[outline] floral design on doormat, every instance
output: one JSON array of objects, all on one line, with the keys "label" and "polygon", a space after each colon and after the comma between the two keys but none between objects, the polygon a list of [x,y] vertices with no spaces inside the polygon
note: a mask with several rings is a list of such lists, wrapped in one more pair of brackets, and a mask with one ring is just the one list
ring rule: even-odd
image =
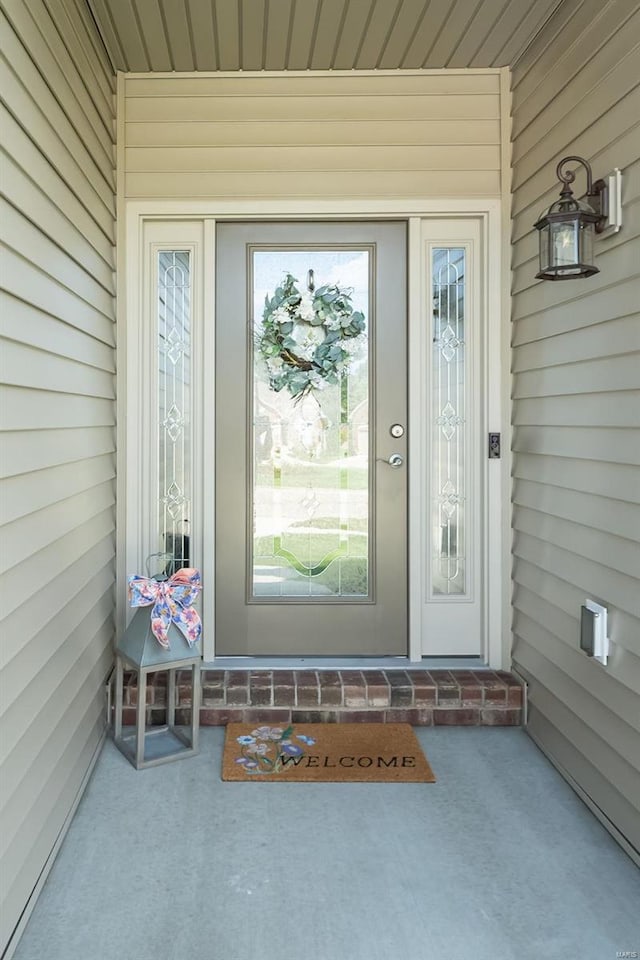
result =
[{"label": "floral design on doormat", "polygon": [[[241,756],[236,759],[236,763],[242,765],[247,774],[257,775],[280,773],[286,766],[286,758],[298,758],[304,755],[304,749],[302,745],[313,746],[316,741],[312,738],[304,735],[294,734],[294,727],[290,725],[286,728],[278,727],[260,726],[252,731],[250,735],[243,735],[236,738],[241,748]],[[300,743],[294,743],[294,739]]]}]

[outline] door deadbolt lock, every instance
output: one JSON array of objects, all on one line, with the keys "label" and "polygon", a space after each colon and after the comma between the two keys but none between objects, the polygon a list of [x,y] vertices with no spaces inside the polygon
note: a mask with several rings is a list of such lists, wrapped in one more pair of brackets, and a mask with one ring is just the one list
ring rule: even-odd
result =
[{"label": "door deadbolt lock", "polygon": [[403,426],[398,423],[396,423],[391,426],[389,431],[391,436],[397,439],[401,438],[404,434],[405,430]]}]

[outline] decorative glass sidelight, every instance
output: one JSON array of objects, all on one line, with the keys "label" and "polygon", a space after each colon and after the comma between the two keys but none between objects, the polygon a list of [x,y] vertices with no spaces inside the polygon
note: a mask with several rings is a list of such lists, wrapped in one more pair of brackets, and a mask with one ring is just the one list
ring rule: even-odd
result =
[{"label": "decorative glass sidelight", "polygon": [[169,575],[191,563],[189,530],[191,503],[191,446],[190,442],[191,392],[191,276],[190,253],[186,251],[159,251],[158,256],[158,474],[159,481],[158,508],[159,552],[167,554],[164,571]]},{"label": "decorative glass sidelight", "polygon": [[458,247],[437,247],[432,250],[433,320],[432,380],[433,384],[432,401],[431,450],[432,532],[431,593],[435,596],[461,596],[466,594],[466,518],[465,459],[467,442],[466,421],[465,312],[466,306],[465,283],[465,249]]},{"label": "decorative glass sidelight", "polygon": [[252,424],[252,456],[250,564],[251,598],[257,600],[361,601],[370,599],[370,442],[369,438],[370,360],[370,257],[368,249],[254,249],[251,260],[253,301]]}]

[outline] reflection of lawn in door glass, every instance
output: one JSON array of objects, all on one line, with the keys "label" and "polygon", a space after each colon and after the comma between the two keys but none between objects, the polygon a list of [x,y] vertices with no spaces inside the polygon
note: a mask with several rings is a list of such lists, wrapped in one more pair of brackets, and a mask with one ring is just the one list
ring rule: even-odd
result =
[{"label": "reflection of lawn in door glass", "polygon": [[[340,525],[340,521],[338,517],[320,517],[315,518],[311,521],[299,521],[293,522],[289,525],[290,529],[298,527],[312,527],[316,529],[330,529],[335,531],[339,531]],[[349,523],[350,531],[355,532],[359,531],[366,533],[368,530],[368,520],[365,518],[352,518]]]},{"label": "reflection of lawn in door glass", "polygon": [[[288,564],[285,558],[268,552],[273,545],[273,538],[258,538],[256,543],[255,566],[257,570],[264,565],[271,567],[276,562],[287,569],[286,580],[307,583],[314,588],[310,595],[358,596],[362,597],[368,595],[368,562],[366,556],[346,556],[333,559],[323,571],[315,576],[310,577],[300,573]],[[321,563],[329,551],[322,552],[322,543],[315,538],[314,547],[319,548],[322,554],[317,562]],[[362,548],[366,550],[366,539],[360,537]],[[349,549],[354,549],[350,541]],[[263,594],[271,592],[266,589]],[[306,553],[304,548],[301,553]],[[306,549],[306,543],[302,546]]]},{"label": "reflection of lawn in door glass", "polygon": [[[313,594],[323,594],[361,596],[368,594],[367,550],[368,538],[368,520],[364,517],[350,519],[349,530],[341,530],[339,516],[322,516],[292,521],[285,525],[279,537],[269,536],[257,536],[254,542],[256,565],[279,563],[287,569],[286,579],[290,581],[307,582],[314,587]],[[313,576],[306,575],[299,567],[313,569]]]},{"label": "reflection of lawn in door glass", "polygon": [[[305,566],[312,567],[321,563],[331,553],[337,550],[336,537],[331,535],[315,533],[303,534],[293,534],[285,533],[282,539],[282,549],[294,554]],[[344,533],[349,543],[345,547],[345,554],[354,557],[366,557],[367,536],[363,534]],[[273,543],[273,537],[262,537],[255,540],[255,554],[262,557],[269,556]]]},{"label": "reflection of lawn in door glass", "polygon": [[329,590],[331,594],[343,596],[366,596],[368,592],[368,564],[365,557],[348,557],[334,560],[325,571],[315,580]]},{"label": "reflection of lawn in door glass", "polygon": [[[283,486],[309,486],[312,479],[314,487],[336,489],[336,470],[345,467],[344,461],[334,464],[321,464],[305,462],[293,463],[289,461],[283,469]],[[348,470],[348,481],[347,485],[349,489],[366,489],[368,485],[368,465],[356,466],[349,463]],[[257,486],[273,486],[273,464],[265,462],[257,464],[255,481]]]}]

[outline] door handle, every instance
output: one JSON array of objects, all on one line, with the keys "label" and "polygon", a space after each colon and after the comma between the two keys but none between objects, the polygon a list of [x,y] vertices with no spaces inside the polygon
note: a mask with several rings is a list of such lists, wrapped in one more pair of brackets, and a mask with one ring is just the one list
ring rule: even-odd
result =
[{"label": "door handle", "polygon": [[378,458],[379,461],[386,463],[393,468],[397,468],[401,467],[404,463],[404,458],[401,454],[397,453],[393,453],[387,458]]}]

